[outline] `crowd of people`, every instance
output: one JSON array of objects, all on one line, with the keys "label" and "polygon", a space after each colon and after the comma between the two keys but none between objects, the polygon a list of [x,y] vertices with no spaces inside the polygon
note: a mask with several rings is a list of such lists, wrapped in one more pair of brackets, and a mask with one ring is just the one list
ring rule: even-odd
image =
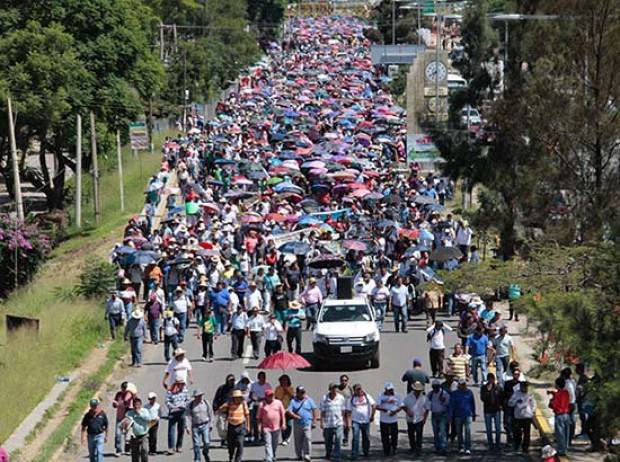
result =
[{"label": "crowd of people", "polygon": [[[168,453],[181,452],[185,432],[191,434],[195,461],[209,460],[210,432],[215,427],[232,460],[242,461],[244,443],[265,444],[265,460],[274,462],[278,447],[293,441],[298,459],[311,460],[313,427],[320,424],[325,440],[325,459],[338,461],[351,436],[350,459],[369,455],[371,423],[378,412],[383,453],[388,457],[398,451],[398,415],[406,417],[410,451],[420,455],[424,425],[430,416],[436,452],[445,453],[456,438],[459,453],[471,454],[471,421],[484,415],[489,449],[499,450],[502,423],[510,447],[527,451],[536,404],[514,358],[514,346],[505,322],[490,300],[444,292],[436,269],[452,270],[465,262],[478,263],[480,259],[468,221],[455,219],[443,205],[453,192],[453,183],[434,174],[422,175],[415,164],[406,166],[404,111],[393,103],[383,73],[372,65],[361,21],[344,18],[298,18],[291,21],[282,44],[271,44],[267,57],[240,79],[238,90],[219,103],[215,120],[194,119],[189,133],[165,141],[161,171],[151,179],[147,191],[147,216],[129,221],[123,243],[114,247],[111,258],[119,266],[118,283],[106,303],[105,314],[113,338],[119,331],[131,345],[132,366],[142,367],[144,343],[161,344],[167,365],[163,378]],[[253,382],[247,373],[238,378],[230,374],[209,401],[202,390],[192,390],[192,367],[182,346],[194,335],[201,341],[203,361],[214,362],[214,342],[229,338],[231,359],[243,358],[248,338],[254,359],[286,349],[300,354],[303,332],[313,328],[323,300],[336,295],[336,281],[339,276],[352,276],[356,294],[366,296],[375,310],[379,329],[387,329],[384,321],[390,312],[397,332],[407,333],[407,321],[418,312],[426,313],[431,378],[423,369],[420,358],[401,378],[408,386],[403,398],[390,382],[375,396],[343,374],[316,403],[301,385],[294,387],[286,374],[273,389],[262,370]],[[115,452],[129,451],[137,462],[156,452],[162,408],[154,391],[143,404],[133,383],[124,383],[115,397]],[[109,425],[101,404],[94,399],[81,425],[93,460],[99,461]],[[454,329],[461,339],[450,356],[445,355],[444,333]],[[435,318],[441,308],[460,319],[454,327]],[[471,385],[478,387],[483,409],[478,415]]]}]

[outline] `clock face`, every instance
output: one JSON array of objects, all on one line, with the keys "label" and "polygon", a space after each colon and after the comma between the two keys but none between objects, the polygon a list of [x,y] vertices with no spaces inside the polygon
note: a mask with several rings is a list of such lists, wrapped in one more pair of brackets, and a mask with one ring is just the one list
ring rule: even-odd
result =
[{"label": "clock face", "polygon": [[432,61],[426,66],[425,71],[425,75],[428,81],[434,81],[436,80],[441,81],[445,80],[447,76],[447,69],[446,65],[442,62],[438,61]]}]

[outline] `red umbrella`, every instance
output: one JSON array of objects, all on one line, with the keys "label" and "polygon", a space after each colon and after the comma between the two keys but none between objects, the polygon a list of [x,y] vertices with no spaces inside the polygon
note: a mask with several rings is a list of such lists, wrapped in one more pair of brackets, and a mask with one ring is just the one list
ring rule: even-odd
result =
[{"label": "red umbrella", "polygon": [[210,242],[203,241],[205,242],[199,242],[199,246],[204,249],[213,249],[214,245]]},{"label": "red umbrella", "polygon": [[310,367],[311,365],[307,360],[300,355],[284,351],[280,351],[265,358],[258,366],[259,369],[277,369],[281,370],[292,369],[301,369]]},{"label": "red umbrella", "polygon": [[265,216],[265,220],[270,221],[278,222],[282,222],[286,220],[286,218],[284,215],[277,213],[270,213]]}]

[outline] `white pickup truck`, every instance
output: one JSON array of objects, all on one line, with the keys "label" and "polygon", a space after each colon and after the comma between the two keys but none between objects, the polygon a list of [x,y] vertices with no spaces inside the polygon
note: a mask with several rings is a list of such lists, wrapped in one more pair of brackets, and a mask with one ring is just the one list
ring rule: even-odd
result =
[{"label": "white pickup truck", "polygon": [[325,300],[319,312],[316,325],[313,332],[313,347],[315,360],[317,366],[328,364],[349,363],[369,364],[371,368],[378,368],[380,364],[380,335],[375,318],[374,311],[365,296],[355,296],[347,299],[329,299]]}]

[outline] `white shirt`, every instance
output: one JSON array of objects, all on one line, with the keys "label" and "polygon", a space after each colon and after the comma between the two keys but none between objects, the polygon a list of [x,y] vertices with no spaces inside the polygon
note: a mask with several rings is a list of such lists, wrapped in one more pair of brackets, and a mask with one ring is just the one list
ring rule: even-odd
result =
[{"label": "white shirt", "polygon": [[380,422],[385,423],[396,423],[398,420],[398,415],[390,416],[390,411],[394,411],[398,409],[402,406],[402,402],[401,398],[398,394],[390,395],[383,393],[378,396],[377,402],[377,407],[384,409],[380,411]]},{"label": "white shirt", "polygon": [[177,380],[181,380],[187,384],[188,374],[192,369],[189,359],[185,358],[181,361],[177,361],[176,358],[172,358],[166,367],[166,371],[169,375],[169,379],[168,381],[169,385],[173,385]]},{"label": "white shirt", "polygon": [[432,335],[430,342],[430,348],[433,349],[440,350],[445,349],[445,345],[444,340],[445,335],[442,330],[452,331],[453,330],[448,324],[444,324],[442,329],[435,329],[434,325],[426,329],[426,332]]},{"label": "white shirt", "polygon": [[361,397],[354,395],[346,401],[346,410],[351,412],[351,417],[353,422],[362,423],[369,423],[372,410],[372,406],[376,404],[371,395],[366,394]]},{"label": "white shirt", "polygon": [[266,390],[272,389],[272,386],[267,382],[261,384],[258,382],[253,382],[250,387],[250,396],[253,400],[257,401],[264,400]]},{"label": "white shirt", "polygon": [[566,387],[565,387],[568,392],[569,396],[569,400],[570,404],[575,404],[576,402],[576,384],[574,380],[572,379],[566,379],[565,382]]},{"label": "white shirt", "polygon": [[239,298],[236,292],[232,291],[229,291],[229,302],[230,310],[235,313],[240,302]]},{"label": "white shirt", "polygon": [[250,310],[255,307],[262,309],[263,301],[262,295],[258,289],[252,291],[248,291],[246,298],[246,309]]},{"label": "white shirt", "polygon": [[283,332],[282,324],[277,320],[273,320],[275,321],[266,323],[264,327],[265,337],[267,341],[274,341],[278,339],[279,334]]},{"label": "white shirt", "polygon": [[465,228],[461,227],[459,227],[456,237],[456,243],[459,245],[467,245],[467,246],[471,245],[471,241],[473,232],[470,227]]},{"label": "white shirt", "polygon": [[404,399],[403,404],[408,410],[412,415],[407,414],[407,421],[415,424],[422,421],[427,410],[430,406],[428,400],[425,395],[421,393],[417,398],[414,392],[410,392]]},{"label": "white shirt", "polygon": [[172,304],[174,313],[180,314],[183,313],[187,313],[188,309],[188,300],[186,295],[182,294],[180,297],[176,298],[176,297],[172,300]]},{"label": "white shirt", "polygon": [[533,418],[536,408],[536,402],[532,395],[528,393],[524,393],[519,390],[515,390],[512,395],[508,402],[508,406],[514,406],[514,417],[518,419],[529,419]]},{"label": "white shirt", "polygon": [[362,279],[361,279],[356,286],[356,290],[357,294],[364,295],[370,295],[372,291],[376,286],[375,282],[372,278],[367,282]]},{"label": "white shirt", "polygon": [[231,319],[232,329],[241,330],[245,330],[247,326],[248,318],[247,313],[242,311],[241,313],[236,312],[234,313],[233,314]]},{"label": "white shirt", "polygon": [[263,317],[259,314],[255,316],[253,316],[248,318],[247,325],[248,329],[251,331],[258,332],[262,332],[265,326],[265,321]]}]

